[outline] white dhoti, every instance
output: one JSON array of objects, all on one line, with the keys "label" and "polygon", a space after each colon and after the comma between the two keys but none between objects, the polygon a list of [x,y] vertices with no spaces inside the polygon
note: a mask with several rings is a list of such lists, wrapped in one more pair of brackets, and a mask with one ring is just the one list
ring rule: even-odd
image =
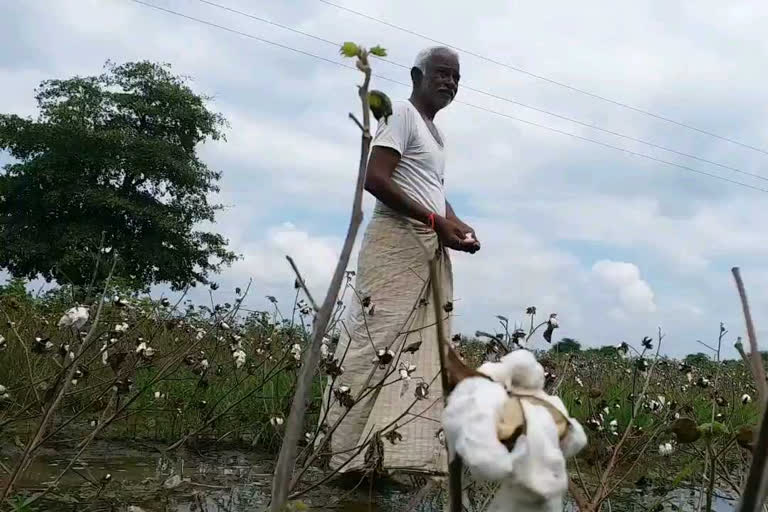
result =
[{"label": "white dhoti", "polygon": [[[424,244],[430,257],[436,259],[443,300],[451,302],[453,289],[451,261],[447,251],[440,245],[434,232],[422,224],[402,216],[379,204],[365,231],[359,256],[353,295],[347,294],[348,311],[341,325],[339,342],[334,355],[344,367],[344,372],[335,382],[333,387],[348,386],[353,399],[364,389],[375,388],[390,371],[383,387],[371,392],[348,409],[335,398],[330,386],[326,386],[320,418],[325,417],[325,425],[332,428],[345,413],[324,451],[332,452],[330,467],[344,472],[363,469],[365,449],[356,451],[373,433],[389,427],[387,431],[395,430],[400,436],[392,436],[395,443],[383,436],[383,466],[386,470],[447,474],[446,450],[441,433],[441,419],[443,407],[435,312],[427,256],[413,234]],[[390,349],[395,353],[392,362],[384,368],[373,362],[379,349]],[[440,304],[446,336],[451,334],[449,309]],[[429,385],[427,397],[418,401],[414,392],[421,381]],[[411,365],[417,366],[408,380],[402,380],[399,369]],[[403,349],[420,340],[421,345],[415,353],[403,353]]]}]

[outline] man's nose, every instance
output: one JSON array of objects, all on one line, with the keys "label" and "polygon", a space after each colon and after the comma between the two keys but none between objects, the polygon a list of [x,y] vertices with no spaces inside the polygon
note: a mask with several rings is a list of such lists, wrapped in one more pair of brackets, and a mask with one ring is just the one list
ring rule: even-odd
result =
[{"label": "man's nose", "polygon": [[444,79],[444,85],[449,88],[453,91],[455,92],[457,89],[457,84],[456,80],[452,77],[451,77]]}]

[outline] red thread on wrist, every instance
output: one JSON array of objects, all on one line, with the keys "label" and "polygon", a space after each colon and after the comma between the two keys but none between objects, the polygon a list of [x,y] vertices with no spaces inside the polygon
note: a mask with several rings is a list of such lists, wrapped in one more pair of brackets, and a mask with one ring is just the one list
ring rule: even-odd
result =
[{"label": "red thread on wrist", "polygon": [[428,216],[428,222],[432,230],[435,230],[435,213],[430,213]]}]

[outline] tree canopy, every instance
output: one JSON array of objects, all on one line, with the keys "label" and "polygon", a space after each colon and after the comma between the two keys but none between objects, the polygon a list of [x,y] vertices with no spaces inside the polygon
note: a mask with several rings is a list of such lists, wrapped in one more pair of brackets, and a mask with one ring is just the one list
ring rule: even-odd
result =
[{"label": "tree canopy", "polygon": [[577,352],[581,350],[581,344],[576,340],[571,338],[562,338],[559,342],[553,345],[549,351],[559,353],[564,353]]},{"label": "tree canopy", "polygon": [[227,241],[219,234],[198,229],[201,223],[212,222],[222,206],[209,202],[209,196],[218,192],[219,172],[212,171],[197,157],[196,146],[207,139],[221,140],[226,122],[222,115],[208,110],[206,103],[209,98],[194,93],[184,77],[172,75],[169,65],[141,61],[116,65],[107,61],[103,75],[44,81],[36,91],[39,115],[36,120],[0,113],[0,150],[6,150],[15,160],[0,171],[0,266],[16,277],[52,279],[81,286],[106,275],[111,265],[102,263],[96,272],[96,261],[114,253],[118,257],[115,275],[140,290],[156,283],[169,283],[174,290],[209,281],[209,276],[238,257],[227,249]]},{"label": "tree canopy", "polygon": [[684,362],[693,365],[705,365],[712,362],[712,358],[706,354],[701,352],[693,354],[689,354],[684,358]]}]

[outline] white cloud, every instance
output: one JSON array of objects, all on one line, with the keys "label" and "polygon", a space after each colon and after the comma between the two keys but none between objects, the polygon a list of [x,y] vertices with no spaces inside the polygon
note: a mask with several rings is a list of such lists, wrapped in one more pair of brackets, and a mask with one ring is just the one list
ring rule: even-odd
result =
[{"label": "white cloud", "polygon": [[[244,242],[239,246],[244,258],[234,264],[227,277],[229,281],[241,280],[240,286],[249,279],[253,279],[256,290],[268,290],[269,294],[284,297],[291,291],[295,275],[285,256],[291,256],[294,260],[318,303],[323,299],[338,259],[341,240],[333,237],[322,237],[314,236],[289,222],[267,228],[258,241]],[[256,299],[261,300],[257,294]]]},{"label": "white cloud", "polygon": [[654,294],[649,284],[641,278],[639,268],[632,263],[604,260],[595,263],[592,267],[592,272],[600,284],[612,292],[622,307],[629,313],[635,314],[652,313],[656,311],[656,305],[654,301]]}]

